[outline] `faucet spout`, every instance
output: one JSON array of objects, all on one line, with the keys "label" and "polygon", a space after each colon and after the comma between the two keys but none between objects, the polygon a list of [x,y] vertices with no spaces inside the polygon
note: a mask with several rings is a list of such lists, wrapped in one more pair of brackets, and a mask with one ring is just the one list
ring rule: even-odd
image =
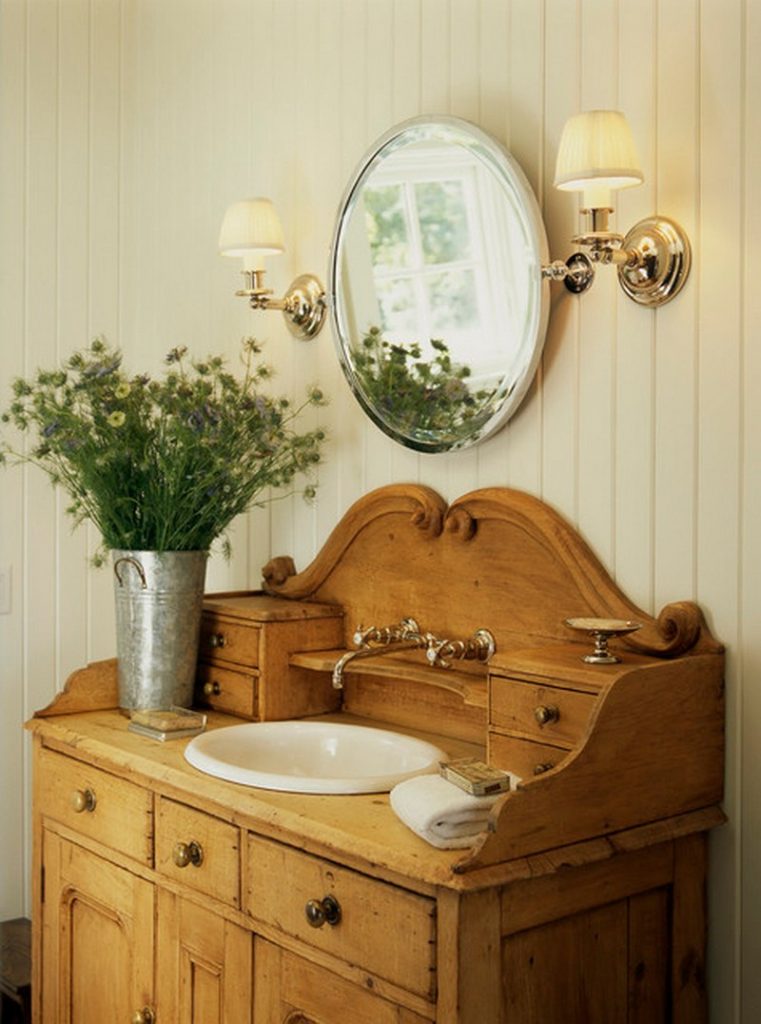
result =
[{"label": "faucet spout", "polygon": [[417,647],[426,647],[426,638],[418,634],[406,640],[400,640],[396,643],[385,644],[381,647],[357,647],[353,650],[348,650],[339,657],[333,669],[333,686],[338,690],[343,689],[343,675],[348,664],[357,658],[364,657],[379,657],[385,654],[391,654],[395,651],[402,650],[413,650]]}]

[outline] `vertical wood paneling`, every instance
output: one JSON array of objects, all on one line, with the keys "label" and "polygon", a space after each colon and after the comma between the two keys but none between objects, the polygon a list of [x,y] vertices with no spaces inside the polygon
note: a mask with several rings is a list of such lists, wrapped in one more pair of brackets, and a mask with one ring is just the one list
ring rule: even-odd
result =
[{"label": "vertical wood paneling", "polygon": [[[743,225],[741,143],[742,3],[738,0],[722,3],[710,0],[701,4],[700,43],[700,132],[699,169],[700,193],[699,242],[702,252],[710,255],[697,278],[699,311],[697,440],[698,444],[696,579],[698,600],[710,609],[717,632],[733,651],[737,644],[740,554],[739,544],[740,358],[742,251],[738,243]],[[710,892],[713,905],[725,910],[711,937],[712,949],[732,950],[732,955],[711,958],[711,970],[715,1006],[721,993],[728,1011],[739,962],[738,897],[739,886],[737,832],[733,826],[712,837],[711,851],[726,870],[712,874]],[[725,806],[734,823],[737,810],[738,699],[735,658],[729,657],[726,732],[728,744]]]},{"label": "vertical wood paneling", "polygon": [[[60,358],[74,347],[88,342],[90,173],[83,173],[82,156],[90,151],[90,86],[89,77],[90,31],[87,1],[76,0],[60,7],[59,55],[60,59],[58,83],[59,98],[58,211],[56,262],[58,280],[56,357]],[[87,557],[87,531],[81,530],[68,542],[72,524],[64,512],[66,502],[62,493],[58,499],[57,632],[59,637],[57,677],[69,675],[87,655],[88,616],[86,563]],[[88,69],[88,74],[82,75],[82,68]]]},{"label": "vertical wood paneling", "polygon": [[[509,7],[498,0],[481,0],[479,7],[478,61],[479,91],[477,115],[469,117],[504,145],[509,147],[509,137],[510,15]],[[498,443],[495,438],[484,442],[478,449],[478,479],[487,477],[496,483],[508,483],[507,468],[516,445],[509,436]],[[526,450],[529,446],[523,446],[520,450]]]},{"label": "vertical wood paneling", "polygon": [[[451,498],[473,486],[511,484],[541,495],[581,529],[623,588],[651,612],[670,600],[696,596],[730,649],[727,802],[733,824],[713,838],[710,978],[713,1019],[748,1024],[761,1013],[761,981],[754,966],[761,948],[761,798],[761,689],[761,575],[761,383],[758,237],[761,233],[760,71],[761,13],[757,0],[645,0],[635,6],[588,0],[61,0],[11,0],[0,5],[0,292],[3,314],[2,407],[10,375],[47,365],[101,331],[120,343],[131,366],[155,369],[173,343],[234,354],[243,334],[262,336],[277,373],[273,388],[298,399],[306,384],[319,379],[332,401],[318,416],[330,433],[317,504],[310,510],[296,496],[235,524],[233,562],[210,564],[210,586],[254,586],[269,554],[292,553],[303,568],[355,496],[388,481],[421,480]],[[630,120],[645,171],[645,186],[618,194],[615,222],[620,230],[657,210],[683,223],[694,245],[694,268],[683,294],[655,313],[625,300],[610,268],[600,268],[592,291],[580,299],[553,285],[551,319],[542,367],[522,409],[503,432],[472,452],[426,457],[397,446],[365,419],[342,378],[329,329],[306,347],[292,341],[277,314],[253,314],[234,295],[238,268],[215,254],[219,223],[226,204],[245,195],[270,194],[278,205],[289,251],[268,270],[276,292],[307,269],[324,278],[336,207],[347,178],[372,140],[390,125],[421,113],[450,112],[474,121],[507,143],[540,197],[553,259],[567,256],[579,224],[576,199],[551,187],[558,142],[564,119],[581,108],[619,106]],[[84,555],[98,542],[92,532],[71,535],[57,500],[36,474],[15,471],[0,489],[0,562],[13,565],[13,614],[1,617],[0,764],[7,779],[21,759],[20,718],[48,698],[74,663],[113,651],[111,576],[87,569]],[[29,792],[2,791],[2,819],[18,825],[0,834],[0,904],[6,917],[21,911],[23,809]]]},{"label": "vertical wood paneling", "polygon": [[[24,550],[26,532],[23,472],[5,472],[0,487],[0,559],[3,565],[11,567],[13,590],[10,614],[0,616],[0,707],[0,779],[15,781],[0,787],[0,814],[5,824],[0,831],[0,913],[5,920],[20,914],[26,886],[24,849],[20,838],[24,833],[28,792],[21,726],[26,713],[24,648],[23,561],[17,554]],[[0,307],[3,311],[3,357],[0,361],[0,407],[7,407],[11,379],[24,371],[23,337],[26,288],[25,262],[18,255],[24,252],[26,165],[25,130],[26,90],[26,10],[22,4],[6,5],[0,12],[0,225]]]},{"label": "vertical wood paneling", "polygon": [[[268,51],[257,73],[260,95],[257,105],[262,118],[270,118],[276,131],[275,140],[280,138],[280,125],[287,126],[301,108],[306,96],[300,89],[299,42],[291,30],[297,15],[295,0],[273,3],[265,13],[265,23],[260,28],[261,48]],[[267,193],[265,183],[258,180],[251,194],[269,194],[273,200],[283,223],[286,253],[268,260],[269,285],[280,295],[296,273],[295,256],[298,247],[300,202],[296,195],[297,188],[295,178],[300,163],[291,147],[274,144],[269,133],[261,134],[254,129],[255,164],[251,174],[258,179],[258,161],[270,169],[272,190]],[[281,317],[271,313],[250,316],[255,332],[267,338],[267,360],[276,368],[275,391],[297,397],[298,363],[303,355],[294,351]],[[297,556],[293,498],[288,496],[278,498],[276,507],[270,511],[271,545],[275,554],[288,552]]]},{"label": "vertical wood paneling", "polygon": [[[113,343],[124,344],[120,334],[119,268],[120,138],[120,89],[121,85],[120,0],[103,0],[90,6],[88,88],[90,146],[86,152],[86,173],[89,185],[88,230],[88,336],[105,334]],[[90,620],[88,657],[92,660],[111,656],[114,618],[112,580],[109,571],[90,573]],[[66,581],[61,579],[61,600],[65,600]],[[82,342],[68,340],[66,351]],[[90,539],[93,546],[100,542],[91,530]]]},{"label": "vertical wood paneling", "polygon": [[[343,180],[347,180],[370,143],[365,128],[365,99],[362,84],[365,80],[366,4],[358,4],[343,0],[340,6],[340,20],[335,29],[340,32],[341,52],[339,57],[341,74],[337,110]],[[331,405],[335,412],[332,434],[334,441],[333,452],[342,454],[334,462],[338,483],[338,507],[346,507],[359,497],[363,491],[365,438],[368,430],[375,429],[356,416],[356,402],[346,387],[339,383],[338,390],[331,395]]]},{"label": "vertical wood paneling", "polygon": [[[26,181],[26,233],[23,253],[28,281],[36,280],[41,267],[50,266],[51,254],[57,250],[58,185],[57,180],[58,141],[58,52],[59,12],[54,2],[29,5],[27,22]],[[56,498],[42,473],[25,473],[25,513],[28,529],[26,537],[24,576],[25,624],[34,616],[43,628],[24,631],[27,676],[26,699],[28,712],[46,700],[56,675],[56,580],[54,567],[58,564]],[[47,301],[40,303],[36,288],[27,290],[24,328],[25,350],[25,372],[33,374],[37,367],[53,365],[57,356],[57,317],[58,285],[54,272],[50,278]]]},{"label": "vertical wood paneling", "polygon": [[[331,239],[336,209],[350,170],[346,169],[340,147],[342,132],[341,125],[336,126],[336,112],[339,106],[342,83],[340,59],[342,37],[340,30],[341,0],[326,0],[319,4],[318,47],[321,57],[321,72],[319,80],[315,115],[320,143],[314,155],[315,195],[330,197],[321,212],[326,252]],[[326,461],[319,470],[319,498],[316,509],[317,543],[324,541],[336,523],[339,513],[338,461],[337,454],[339,442],[336,430],[335,396],[341,392],[343,377],[335,354],[332,326],[329,322],[326,328],[315,343],[319,346],[319,380],[330,399],[330,407],[324,411],[322,418],[329,426],[331,436]],[[324,145],[326,139],[332,139],[332,145]]]},{"label": "vertical wood paneling", "polygon": [[[213,76],[223,75],[226,85],[224,94],[211,104],[210,114],[215,124],[217,166],[211,185],[218,196],[213,237],[217,237],[224,211],[230,203],[250,196],[269,195],[277,205],[283,201],[276,188],[279,179],[275,152],[270,138],[257,129],[272,114],[275,97],[279,94],[275,78],[278,67],[274,50],[273,4],[262,4],[256,18],[250,18],[250,5],[244,0],[236,2],[230,18],[214,18],[216,47]],[[232,571],[227,571],[227,579],[237,588],[239,568],[244,570],[245,586],[258,587],[261,582],[260,570],[276,546],[273,542],[271,508],[265,507],[254,511],[246,518],[247,559],[235,554],[239,545],[243,546],[244,523],[235,524],[230,536],[233,547]],[[272,386],[279,394],[283,384],[276,353],[282,340],[278,318],[253,315],[244,302],[237,300],[235,304],[235,321],[230,323],[225,336],[233,351],[241,337],[252,335],[263,343],[262,358],[279,369]],[[233,293],[241,281],[239,260],[217,257],[224,273],[224,286],[221,295],[216,296],[215,315],[232,303]],[[273,291],[285,276],[284,257],[274,257],[266,264]],[[220,579],[222,575],[218,559],[216,566],[210,566],[213,578]],[[216,95],[214,85],[209,83],[212,96]],[[211,348],[217,343],[215,338],[210,338]],[[278,206],[281,215],[287,211]]]},{"label": "vertical wood paneling", "polygon": [[[612,503],[614,486],[615,416],[616,319],[617,285],[614,273],[606,273],[602,267],[593,286],[579,305],[578,420],[579,428],[578,455],[578,509],[579,525],[584,535],[604,562],[612,567],[613,541]],[[581,68],[580,85],[580,109],[616,108],[618,104],[616,57],[618,50],[618,5],[601,0],[586,0],[581,6],[580,45]]]},{"label": "vertical wood paneling", "polygon": [[698,221],[699,197],[700,98],[696,87],[699,75],[698,52],[700,37],[699,6],[692,0],[676,0],[658,6],[657,45],[656,179],[658,210],[667,210],[688,231],[695,253],[694,269],[681,297],[656,312],[654,404],[655,422],[654,481],[654,576],[655,604],[661,604],[685,594],[695,594],[697,443],[696,422],[697,412],[699,284],[704,272],[700,258],[701,246]]},{"label": "vertical wood paneling", "polygon": [[[526,175],[542,207],[545,200],[544,186],[545,84],[546,61],[544,45],[546,16],[542,5],[526,0],[518,0],[508,8],[509,22],[507,42],[508,86],[506,105],[508,120],[506,144]],[[480,461],[482,479],[490,479],[540,495],[542,490],[543,425],[543,359],[536,376],[517,415],[507,424],[505,440],[501,445],[497,437],[487,444]],[[492,467],[500,452],[502,464],[496,472]]]},{"label": "vertical wood paneling", "polygon": [[[289,279],[308,268],[326,284],[329,229],[322,215],[322,207],[331,209],[335,204],[328,201],[324,193],[317,189],[307,166],[300,160],[294,162],[292,210],[297,214],[292,225],[294,241]],[[313,92],[313,83],[319,79],[322,57],[315,45],[319,32],[319,6],[308,0],[298,0],[295,15],[302,30],[297,37],[298,99],[300,103]],[[296,401],[301,402],[308,388],[320,380],[320,341],[324,347],[330,344],[330,336],[328,330],[314,342],[299,343],[294,347],[286,335],[282,343],[291,347],[295,358],[293,382]],[[293,554],[297,565],[305,565],[313,556],[317,534],[316,507],[312,504],[306,504],[300,491],[291,499],[295,524]],[[304,141],[308,152],[317,152],[323,143],[314,120],[310,118],[304,130]],[[304,427],[315,428],[323,419],[323,410],[311,408],[305,412]]]},{"label": "vertical wood paneling", "polygon": [[[645,310],[630,301],[616,284],[616,322],[613,473],[614,499],[614,536],[610,567],[627,580],[629,595],[643,607],[651,607],[653,600],[653,476],[654,434],[653,381],[654,339],[657,313]],[[619,191],[617,198],[617,224],[624,230],[657,209],[656,194],[655,121],[657,77],[656,30],[656,2],[644,0],[635,7],[621,4],[619,11],[618,107],[626,112],[637,146],[645,178],[642,186]]]},{"label": "vertical wood paneling", "polygon": [[[577,473],[578,451],[578,325],[581,302],[561,285],[551,290],[551,311],[542,363],[542,403],[543,425],[542,466],[542,497],[562,509],[572,522],[578,517],[578,488]],[[566,258],[571,251],[569,238],[579,231],[575,202],[553,188],[557,146],[565,120],[577,111],[579,102],[579,39],[578,6],[559,0],[546,0],[544,11],[544,62],[547,78],[545,93],[543,160],[537,162],[542,175],[543,210],[552,258]],[[516,8],[513,21],[513,35],[516,40],[521,39],[521,29],[515,20]],[[530,17],[538,5],[526,4],[519,9]]]},{"label": "vertical wood paneling", "polygon": [[741,951],[739,967],[742,986],[742,1022],[748,1024],[761,1018],[761,929],[756,911],[761,905],[761,746],[759,739],[761,716],[761,592],[761,529],[761,403],[758,392],[761,374],[761,291],[757,285],[761,277],[761,256],[757,242],[761,234],[761,113],[758,98],[761,94],[761,4],[750,2],[745,4],[745,33],[743,62],[746,75],[742,105],[744,123],[742,176],[744,211],[741,239],[744,264],[741,313],[743,330],[741,411],[743,416],[742,443],[743,484],[741,514],[741,610],[738,641],[739,659],[738,673],[742,688],[737,697],[741,731],[736,740],[741,759],[741,804],[738,808],[743,840],[741,865],[742,895],[739,904]]}]

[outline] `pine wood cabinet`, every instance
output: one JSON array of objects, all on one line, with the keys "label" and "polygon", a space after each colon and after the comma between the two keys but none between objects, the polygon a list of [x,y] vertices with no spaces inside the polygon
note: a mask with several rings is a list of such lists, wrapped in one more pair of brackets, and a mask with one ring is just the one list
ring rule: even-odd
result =
[{"label": "pine wood cabinet", "polygon": [[183,1024],[247,1024],[252,1020],[252,943],[249,931],[214,911],[204,908],[183,895],[158,887],[156,976],[157,980],[156,1021]]},{"label": "pine wood cabinet", "polygon": [[154,947],[155,891],[151,883],[51,831],[45,830],[42,836],[45,892],[42,907],[42,959],[46,966],[41,979],[42,1020],[64,1024],[101,1024],[105,1021],[131,1021],[135,1011],[154,1004]]},{"label": "pine wood cabinet", "polygon": [[[184,740],[159,744],[130,732],[117,706],[115,663],[98,663],[75,673],[65,691],[30,723],[35,751],[33,1002],[35,1024],[218,1024],[667,1024],[705,1024],[706,837],[722,815],[723,721],[722,649],[691,602],[670,605],[655,619],[627,601],[574,531],[539,501],[502,489],[474,492],[448,507],[426,488],[408,486],[378,491],[355,504],[305,573],[293,575],[281,559],[264,570],[270,594],[210,596],[198,679],[220,682],[220,693],[199,693],[209,710],[209,728],[235,724],[242,717],[276,718],[321,714],[407,729],[434,740],[452,758],[475,754],[512,770],[524,781],[495,804],[488,826],[466,850],[437,850],[423,842],[391,813],[387,794],[319,796],[249,789],[199,774],[183,758]],[[330,670],[359,624],[388,625],[408,615],[455,641],[488,626],[498,648],[489,664],[432,669],[417,652],[351,661],[343,693],[330,687]],[[583,662],[586,640],[563,630],[564,617],[583,614],[641,620],[642,629],[617,646],[621,662],[595,666]]]}]

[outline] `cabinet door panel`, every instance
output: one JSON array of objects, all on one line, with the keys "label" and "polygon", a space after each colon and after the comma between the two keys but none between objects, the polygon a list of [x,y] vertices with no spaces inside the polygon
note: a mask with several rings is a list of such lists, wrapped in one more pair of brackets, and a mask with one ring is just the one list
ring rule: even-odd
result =
[{"label": "cabinet door panel", "polygon": [[255,985],[256,1005],[254,1017],[255,1024],[346,1024],[347,1020],[354,1024],[431,1024],[430,1019],[380,997],[297,955],[257,938],[255,957]]},{"label": "cabinet door panel", "polygon": [[48,832],[44,834],[45,878],[45,900],[43,906],[43,963],[42,1024],[101,1024],[105,1021],[130,1021],[136,1010],[153,1005],[154,893],[152,884]]},{"label": "cabinet door panel", "polygon": [[517,933],[503,940],[503,982],[508,1020],[528,1024],[567,1024],[570,1020],[588,1024],[626,1024],[628,1017],[627,979],[628,909],[625,900]]},{"label": "cabinet door panel", "polygon": [[175,1024],[244,1024],[251,1021],[252,937],[247,931],[213,913],[175,894],[159,890],[157,983],[158,1006],[157,1021]]}]

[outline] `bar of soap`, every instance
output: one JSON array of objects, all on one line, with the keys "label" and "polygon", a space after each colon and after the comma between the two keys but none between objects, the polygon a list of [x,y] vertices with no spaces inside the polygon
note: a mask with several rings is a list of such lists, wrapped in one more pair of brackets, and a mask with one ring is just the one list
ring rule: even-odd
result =
[{"label": "bar of soap", "polygon": [[162,732],[171,732],[196,728],[201,728],[205,725],[206,717],[203,713],[180,709],[153,709],[141,710],[132,711],[131,721],[144,727]]},{"label": "bar of soap", "polygon": [[440,774],[450,782],[474,796],[486,796],[509,791],[511,784],[511,777],[509,773],[491,766],[475,758],[464,758],[458,760],[440,763]]}]

